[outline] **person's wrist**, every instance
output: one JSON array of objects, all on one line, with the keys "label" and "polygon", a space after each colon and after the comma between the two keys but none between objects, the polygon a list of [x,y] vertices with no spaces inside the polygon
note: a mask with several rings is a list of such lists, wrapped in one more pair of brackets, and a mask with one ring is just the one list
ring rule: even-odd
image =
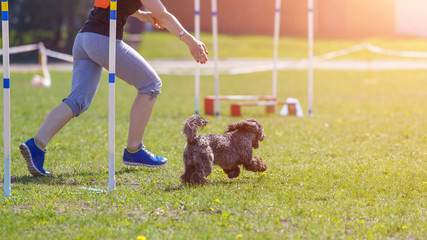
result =
[{"label": "person's wrist", "polygon": [[189,34],[185,32],[183,36],[179,39],[188,45],[190,45],[195,39]]},{"label": "person's wrist", "polygon": [[186,34],[184,30],[181,30],[178,35],[178,37],[181,41],[182,39],[182,37]]}]

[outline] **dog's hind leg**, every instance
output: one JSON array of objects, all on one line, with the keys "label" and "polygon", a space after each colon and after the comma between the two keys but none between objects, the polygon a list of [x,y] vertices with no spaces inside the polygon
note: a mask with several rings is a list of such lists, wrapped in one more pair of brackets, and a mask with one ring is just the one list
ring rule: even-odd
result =
[{"label": "dog's hind leg", "polygon": [[257,157],[253,157],[251,161],[242,163],[245,169],[249,171],[256,172],[262,172],[266,171],[267,167],[267,165],[263,162],[261,158]]},{"label": "dog's hind leg", "polygon": [[232,169],[223,169],[226,174],[227,174],[229,178],[234,178],[238,177],[240,173],[240,169],[239,166],[236,166]]}]

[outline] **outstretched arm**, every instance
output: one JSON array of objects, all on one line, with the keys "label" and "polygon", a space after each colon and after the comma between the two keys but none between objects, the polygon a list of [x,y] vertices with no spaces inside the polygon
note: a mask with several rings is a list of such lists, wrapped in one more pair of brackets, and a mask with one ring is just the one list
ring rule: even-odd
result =
[{"label": "outstretched arm", "polygon": [[150,12],[139,10],[138,11],[131,15],[131,16],[136,18],[143,22],[147,22],[153,24],[156,28],[160,29],[164,29],[164,27],[159,23],[158,19],[151,15],[153,14]]},{"label": "outstretched arm", "polygon": [[185,30],[177,19],[170,13],[167,10],[160,0],[141,0],[142,4],[150,11],[151,11],[151,15],[154,20],[160,27],[164,27],[170,32],[182,40],[189,48],[190,52],[195,60],[200,63],[204,63],[208,60],[207,56],[208,52],[204,44],[200,41],[196,39],[189,33]]}]

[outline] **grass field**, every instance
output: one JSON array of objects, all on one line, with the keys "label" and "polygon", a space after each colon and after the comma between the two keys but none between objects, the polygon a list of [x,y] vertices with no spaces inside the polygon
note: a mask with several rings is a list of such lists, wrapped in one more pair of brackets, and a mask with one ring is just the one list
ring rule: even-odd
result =
[{"label": "grass field", "polygon": [[[18,149],[19,144],[33,136],[49,110],[60,102],[70,91],[70,73],[52,72],[53,83],[51,89],[35,89],[30,86],[31,73],[12,73],[12,197],[0,197],[0,239],[274,239],[425,239],[427,235],[427,109],[427,73],[423,71],[387,71],[383,72],[331,71],[315,71],[314,116],[299,118],[265,114],[262,108],[244,108],[242,118],[230,118],[229,103],[221,103],[221,117],[206,117],[211,122],[201,133],[222,133],[228,123],[247,118],[256,118],[264,125],[266,137],[255,154],[267,161],[268,169],[265,173],[242,172],[239,178],[231,180],[217,167],[209,177],[210,184],[198,187],[182,186],[178,177],[183,173],[182,154],[186,143],[181,128],[186,118],[193,113],[193,78],[182,76],[163,76],[163,92],[159,97],[145,136],[145,143],[152,152],[166,156],[170,161],[162,168],[127,167],[120,162],[127,135],[128,113],[136,91],[119,81],[116,88],[116,169],[117,191],[99,194],[84,190],[79,187],[107,189],[108,178],[107,115],[107,79],[105,73],[98,92],[89,111],[69,123],[49,144],[45,168],[54,174],[50,178],[31,178]],[[221,77],[222,94],[270,94],[271,72]],[[307,73],[303,71],[279,72],[279,97],[296,97],[307,111]],[[202,77],[201,96],[213,93],[213,81],[211,77]],[[3,164],[0,175],[3,180]]]}]

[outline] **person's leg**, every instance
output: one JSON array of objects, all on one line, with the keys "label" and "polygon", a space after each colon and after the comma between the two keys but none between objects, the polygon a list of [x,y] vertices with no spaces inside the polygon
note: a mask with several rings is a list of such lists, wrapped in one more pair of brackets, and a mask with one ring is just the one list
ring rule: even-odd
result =
[{"label": "person's leg", "polygon": [[[116,71],[117,77],[123,80],[137,89],[138,93],[131,108],[128,138],[127,148],[131,151],[136,150],[140,147],[144,134],[145,130],[155,103],[155,99],[160,92],[162,84],[160,79],[154,70],[140,54],[128,45],[122,41],[117,40],[116,57]],[[108,69],[108,51],[99,52],[94,49],[96,48],[89,48],[86,52],[93,61],[107,69]],[[92,44],[103,45],[109,45],[109,37],[100,37],[96,42],[92,42]]]},{"label": "person's leg", "polygon": [[26,161],[28,169],[33,176],[45,176],[51,174],[43,169],[45,157],[45,148],[54,135],[68,123],[73,117],[77,117],[82,113],[87,110],[91,103],[98,87],[102,71],[102,67],[91,60],[85,53],[82,41],[82,36],[78,33],[73,48],[73,58],[74,56],[72,83],[72,89],[70,94],[67,98],[63,99],[63,102],[50,111],[34,138],[28,140],[20,146],[21,153]]},{"label": "person's leg", "polygon": [[145,130],[151,115],[157,96],[160,92],[162,84],[160,79],[154,70],[140,54],[122,41],[119,41],[117,47],[118,50],[117,55],[117,76],[138,89],[138,93],[133,103],[130,113],[130,117],[128,137],[127,148],[130,151],[135,151],[140,148],[141,142],[143,141]]},{"label": "person's leg", "polygon": [[156,167],[161,166],[167,163],[167,159],[163,157],[157,156],[153,154],[147,150],[142,142],[144,136],[145,130],[152,112],[156,99],[156,98],[151,96],[147,94],[137,94],[137,95],[131,108],[130,114],[129,127],[127,147],[125,148],[123,158],[123,163],[129,165],[139,165],[151,167]]},{"label": "person's leg", "polygon": [[[63,99],[63,102],[50,111],[35,136],[35,139],[38,146],[44,149],[54,135],[61,129],[74,117],[78,116],[88,109],[98,88],[102,72],[102,67],[90,59],[86,52],[86,48],[93,46],[85,46],[87,41],[87,36],[84,34],[77,34],[73,48],[73,54],[74,60],[73,64],[72,83],[71,92],[67,98]],[[97,49],[100,51],[103,49]]]},{"label": "person's leg", "polygon": [[139,90],[131,108],[130,114],[128,138],[127,146],[124,152],[123,163],[130,165],[140,165],[152,167],[162,166],[168,162],[166,158],[157,156],[149,152],[142,143],[147,125],[149,120],[157,97],[160,92],[162,84],[160,79],[154,70],[142,56],[128,45],[122,41],[118,41],[117,48],[117,64],[116,68],[118,77]]},{"label": "person's leg", "polygon": [[38,131],[35,137],[28,140],[24,143],[20,145],[20,150],[22,155],[26,161],[29,172],[34,176],[47,176],[51,174],[43,168],[45,157],[46,150],[45,149],[47,144],[50,140],[62,127],[66,125],[73,116],[72,110],[69,106],[64,103],[62,103],[56,107],[48,114],[39,130]]},{"label": "person's leg", "polygon": [[150,118],[156,99],[160,91],[162,84],[160,79],[151,66],[147,63],[143,57],[128,45],[121,41],[117,46],[118,51],[117,54],[117,76],[136,88],[139,90],[131,109],[130,114],[128,138],[127,147],[124,152],[123,163],[129,165],[140,165],[152,167],[156,167],[161,166],[167,163],[167,159],[163,157],[157,156],[148,151],[142,143],[146,127]]},{"label": "person's leg", "polygon": [[51,110],[45,119],[34,138],[36,143],[41,149],[45,149],[47,145],[53,136],[69,122],[73,117],[73,112],[71,108],[65,103],[61,103],[60,105]]},{"label": "person's leg", "polygon": [[146,94],[138,93],[131,108],[130,115],[128,138],[127,146],[124,151],[123,159],[123,163],[129,165],[139,165],[151,167],[156,167],[161,166],[167,163],[167,159],[163,157],[157,156],[153,154],[147,150],[142,142],[144,136],[145,130],[152,112],[156,99],[156,98],[150,95]]},{"label": "person's leg", "polygon": [[[116,71],[117,77],[123,80],[137,89],[138,93],[131,108],[127,147],[124,152],[123,163],[131,165],[158,166],[164,165],[167,161],[166,158],[157,156],[149,152],[142,143],[146,127],[152,112],[155,100],[160,91],[162,84],[160,79],[153,69],[141,55],[128,45],[121,40],[117,40],[116,57]],[[107,69],[108,69],[108,51],[98,52],[93,48],[89,48],[86,52],[93,61]],[[96,42],[92,40],[91,44],[102,45],[109,45],[109,37],[99,37]]]},{"label": "person's leg", "polygon": [[129,128],[128,137],[127,148],[130,152],[134,152],[139,149],[145,132],[145,129],[147,125],[156,100],[156,98],[152,98],[150,95],[144,94],[137,94],[135,99],[131,108],[130,115]]},{"label": "person's leg", "polygon": [[[116,72],[118,77],[134,87],[139,91],[133,103],[130,113],[130,117],[128,137],[127,148],[130,151],[135,151],[139,149],[149,120],[155,103],[156,98],[160,91],[162,84],[160,79],[154,70],[142,56],[127,44],[119,40],[117,41],[116,66]],[[88,54],[94,61],[108,69],[108,52],[96,53],[89,50]],[[105,38],[103,39],[99,39],[98,44],[108,44],[109,39]]]}]

